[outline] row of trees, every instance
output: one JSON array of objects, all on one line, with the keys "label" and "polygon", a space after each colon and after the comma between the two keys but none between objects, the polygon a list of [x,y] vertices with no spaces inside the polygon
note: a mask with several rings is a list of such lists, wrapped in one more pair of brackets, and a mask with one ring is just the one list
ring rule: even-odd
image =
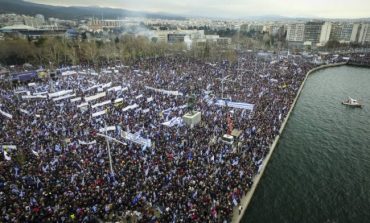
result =
[{"label": "row of trees", "polygon": [[109,42],[95,41],[80,41],[57,37],[49,38],[41,38],[36,41],[32,41],[25,39],[16,39],[0,41],[0,64],[11,65],[29,63],[36,65],[51,65],[55,66],[64,65],[88,64],[97,66],[103,63],[109,63],[118,60],[130,63],[140,58],[152,57],[157,56],[161,56],[176,52],[180,52],[186,48],[183,44],[179,44],[169,45],[165,43],[154,43],[150,41],[145,37],[136,37],[127,35],[115,40]]},{"label": "row of trees", "polygon": [[[141,58],[159,57],[181,53],[194,58],[206,61],[218,61],[223,60],[236,61],[236,56],[235,45],[227,47],[209,43],[199,46],[193,46],[189,51],[183,43],[171,44],[160,42],[151,42],[148,38],[140,36],[138,37],[127,35],[121,38],[117,38],[109,42],[95,41],[89,41],[85,40],[81,41],[57,37],[49,38],[41,38],[35,41],[24,39],[16,39],[0,41],[0,64],[9,65],[21,65],[25,63],[54,67],[58,67],[62,65],[70,65],[85,64],[98,67],[103,64],[114,62],[118,60],[126,64],[130,64]],[[241,46],[247,46],[248,42],[243,42]],[[249,43],[250,46],[256,43]]]}]

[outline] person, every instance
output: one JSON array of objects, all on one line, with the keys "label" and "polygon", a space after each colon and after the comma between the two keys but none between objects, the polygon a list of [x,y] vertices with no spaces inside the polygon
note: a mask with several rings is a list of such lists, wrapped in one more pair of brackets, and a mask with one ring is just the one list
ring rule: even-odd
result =
[{"label": "person", "polygon": [[[140,60],[130,67],[120,67],[116,73],[110,71],[114,65],[103,67],[99,75],[79,74],[78,69],[70,75],[60,76],[54,81],[36,83],[33,89],[24,84],[15,88],[0,87],[1,111],[12,114],[12,118],[0,114],[0,145],[16,144],[16,149],[7,150],[10,160],[6,160],[0,147],[0,213],[0,221],[9,222],[51,222],[82,221],[86,219],[100,219],[106,221],[122,221],[129,218],[133,221],[146,222],[157,220],[163,222],[230,222],[234,208],[241,208],[240,202],[244,192],[250,188],[261,164],[268,152],[308,70],[315,66],[301,56],[275,63],[255,62],[256,53],[246,53],[239,56],[245,59],[240,64],[240,70],[253,70],[253,75],[237,71],[237,65],[222,63],[211,66],[201,61],[180,56]],[[235,151],[233,146],[216,141],[229,130],[225,116],[232,108],[219,106],[213,102],[221,93],[221,83],[216,79],[227,73],[234,73],[230,78],[238,81],[224,83],[225,94],[234,101],[254,104],[253,110],[234,108],[233,126],[241,131],[239,139],[240,149]],[[192,86],[196,89],[193,93],[197,95],[191,109],[202,112],[202,122],[199,128],[190,128],[179,121],[170,127],[162,124],[179,118],[186,112],[188,91]],[[97,135],[107,126],[113,128],[106,133],[111,137],[123,142],[127,145],[110,142],[113,173],[110,169],[106,139]],[[21,96],[43,95],[47,91],[47,98],[25,99]],[[86,107],[84,99],[88,96],[102,95],[88,102]],[[207,98],[204,90],[211,91],[215,98]],[[117,99],[123,103],[122,107],[114,105]],[[170,94],[177,90],[184,96]],[[50,98],[50,93],[64,94]],[[100,112],[110,110],[106,114],[94,116]],[[72,91],[69,96],[64,92]]]}]

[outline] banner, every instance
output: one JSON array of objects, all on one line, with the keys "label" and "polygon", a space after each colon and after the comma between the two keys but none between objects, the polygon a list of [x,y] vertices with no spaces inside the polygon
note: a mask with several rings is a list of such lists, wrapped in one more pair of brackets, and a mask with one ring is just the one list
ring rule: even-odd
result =
[{"label": "banner", "polygon": [[51,93],[49,93],[49,98],[58,97],[68,94],[73,93],[73,90],[62,90],[62,91]]},{"label": "banner", "polygon": [[125,139],[141,145],[143,146],[150,147],[151,147],[151,140],[149,139],[142,138],[140,135],[136,134],[129,133],[124,131],[122,131],[121,134],[121,136]]},{"label": "banner", "polygon": [[147,98],[147,101],[148,103],[153,101],[154,100],[153,97],[149,97],[151,98]]},{"label": "banner", "polygon": [[104,114],[106,114],[107,111],[105,110],[101,111],[100,111],[92,114],[92,117],[96,117],[100,116]]},{"label": "banner", "polygon": [[44,91],[42,92],[36,92],[32,94],[34,95],[41,95],[48,94],[48,91]]},{"label": "banner", "polygon": [[95,95],[87,97],[85,97],[85,101],[87,102],[101,98],[106,96],[106,92],[101,92],[103,93],[99,93]]},{"label": "banner", "polygon": [[12,115],[4,111],[0,110],[0,114],[5,115],[3,116],[10,118],[8,119],[12,119]]},{"label": "banner", "polygon": [[112,91],[117,91],[122,90],[122,86],[115,86],[117,87],[112,87],[106,90],[109,92]]},{"label": "banner", "polygon": [[145,86],[145,88],[149,90],[153,90],[153,91],[165,94],[177,96],[181,96],[184,95],[180,92],[176,91],[171,91],[162,89],[152,88],[154,87]]},{"label": "banner", "polygon": [[105,128],[101,128],[100,127],[99,132],[104,133],[107,131],[107,132],[110,131],[115,131],[116,130],[116,126],[108,126],[108,128],[107,126],[105,130]]},{"label": "banner", "polygon": [[4,149],[8,150],[9,149],[13,149],[11,150],[16,149],[17,149],[16,145],[1,145],[0,147],[2,147]]},{"label": "banner", "polygon": [[69,101],[73,102],[76,102],[81,101],[81,97],[76,97],[78,98],[74,98]]},{"label": "banner", "polygon": [[76,71],[64,71],[66,72],[62,72],[61,75],[63,76],[67,76],[71,75],[76,74]]},{"label": "banner", "polygon": [[121,103],[123,102],[123,98],[119,98],[114,100],[114,104]]},{"label": "banner", "polygon": [[29,115],[31,115],[29,111],[28,113],[28,111],[23,109],[18,109],[23,113]]},{"label": "banner", "polygon": [[100,85],[95,85],[86,89],[87,90],[83,90],[83,92],[89,91],[99,87],[102,85],[98,84]]},{"label": "banner", "polygon": [[87,142],[79,140],[78,139],[78,143],[81,145],[91,145],[96,144],[96,140],[90,141],[92,142]]},{"label": "banner", "polygon": [[111,87],[112,83],[113,82],[108,82],[110,83],[104,84],[100,87],[104,89],[105,88]]},{"label": "banner", "polygon": [[100,107],[111,103],[111,100],[108,100],[106,101],[92,105],[91,107],[94,108]]},{"label": "banner", "polygon": [[74,97],[77,95],[75,94],[68,94],[70,95],[59,96],[61,97],[53,98],[53,100],[54,102],[59,101],[65,99],[72,98],[70,97]]},{"label": "banner", "polygon": [[83,103],[79,105],[77,105],[77,108],[80,108],[88,106],[88,103],[86,102],[84,103]]},{"label": "banner", "polygon": [[22,95],[22,99],[46,99],[47,97],[48,96],[40,95]]},{"label": "banner", "polygon": [[245,109],[252,111],[253,111],[254,105],[252,104],[240,102],[236,102],[221,100],[217,100],[215,104],[215,105],[222,106],[226,106],[234,108]]},{"label": "banner", "polygon": [[136,95],[135,99],[139,99],[143,97],[143,95],[141,94],[137,96]]},{"label": "banner", "polygon": [[139,107],[136,103],[133,105],[128,106],[123,109],[122,110],[122,111],[126,111],[132,109],[138,108]]},{"label": "banner", "polygon": [[173,118],[169,121],[163,123],[161,124],[169,127],[177,126],[175,125],[181,126],[183,125],[183,121],[181,117],[175,117]]}]

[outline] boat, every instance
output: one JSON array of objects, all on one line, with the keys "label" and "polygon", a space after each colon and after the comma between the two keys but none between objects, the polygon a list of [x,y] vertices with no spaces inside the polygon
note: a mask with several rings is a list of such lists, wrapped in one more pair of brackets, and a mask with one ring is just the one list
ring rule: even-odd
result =
[{"label": "boat", "polygon": [[341,103],[344,105],[346,105],[352,107],[357,107],[361,108],[364,106],[356,100],[351,98],[352,97],[347,97],[349,98]]}]

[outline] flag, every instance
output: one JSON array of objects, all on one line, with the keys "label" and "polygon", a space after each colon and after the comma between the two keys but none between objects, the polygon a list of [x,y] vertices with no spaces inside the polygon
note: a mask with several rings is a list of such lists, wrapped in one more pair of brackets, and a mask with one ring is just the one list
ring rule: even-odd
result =
[{"label": "flag", "polygon": [[136,196],[135,197],[132,202],[131,201],[132,206],[136,205],[139,201],[142,195],[142,192],[141,192]]},{"label": "flag", "polygon": [[198,193],[197,190],[193,193],[192,198],[195,199]]},{"label": "flag", "polygon": [[192,152],[189,152],[188,156],[188,160],[192,160],[193,157]]},{"label": "flag", "polygon": [[32,152],[35,156],[39,157],[38,151],[37,153],[35,150],[32,150]]},{"label": "flag", "polygon": [[216,207],[214,207],[211,209],[211,213],[214,218],[217,218],[217,212]]},{"label": "flag", "polygon": [[4,148],[3,152],[5,160],[10,161],[11,159],[11,158],[8,154],[8,153]]}]

